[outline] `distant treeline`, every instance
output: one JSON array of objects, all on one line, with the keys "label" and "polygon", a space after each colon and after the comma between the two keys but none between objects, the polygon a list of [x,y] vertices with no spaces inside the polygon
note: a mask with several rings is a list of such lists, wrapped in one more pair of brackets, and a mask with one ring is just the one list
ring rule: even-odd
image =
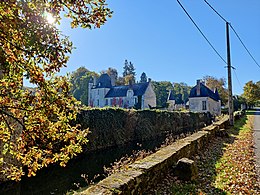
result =
[{"label": "distant treeline", "polygon": [[[106,70],[103,70],[99,73],[91,71],[84,67],[79,68],[70,75],[70,81],[72,84],[71,92],[76,99],[82,102],[83,105],[88,105],[88,84],[91,78],[98,78],[101,74],[106,73],[109,75],[114,77],[117,85],[127,85],[130,83],[147,82],[148,78],[145,72],[140,75],[140,79],[136,79],[136,74],[134,64],[125,60],[123,67],[123,72],[120,76],[117,69],[110,67]],[[153,86],[156,95],[157,107],[167,107],[167,100],[170,90],[174,95],[176,104],[186,104],[188,100],[190,91],[192,87],[183,82],[178,83],[169,81],[152,81]],[[254,105],[259,104],[260,94],[260,81],[255,83],[252,81],[250,81],[245,84],[244,89],[244,93],[241,95],[234,95],[234,104],[235,110],[239,110],[241,104],[246,104],[250,106]],[[211,76],[206,75],[202,79],[209,88],[213,90],[217,88],[222,102],[222,106],[226,106],[228,101],[228,92],[225,78],[218,78]],[[196,82],[194,79],[194,86]]]},{"label": "distant treeline", "polygon": [[[91,78],[95,77],[98,78],[101,74],[106,73],[111,76],[113,75],[116,81],[116,85],[128,85],[130,81],[133,83],[143,82],[147,82],[148,78],[145,72],[140,75],[140,79],[137,79],[136,76],[134,64],[125,60],[122,76],[119,75],[117,69],[109,67],[107,70],[104,70],[99,73],[91,71],[84,67],[79,68],[71,74],[70,80],[72,84],[72,88],[71,91],[74,97],[85,105],[88,105],[88,84]],[[170,90],[174,94],[177,104],[183,104],[187,102],[191,86],[188,86],[185,82],[177,83],[172,83],[169,81],[152,81],[153,86],[156,94],[157,103],[157,107],[166,107],[167,100]]]}]

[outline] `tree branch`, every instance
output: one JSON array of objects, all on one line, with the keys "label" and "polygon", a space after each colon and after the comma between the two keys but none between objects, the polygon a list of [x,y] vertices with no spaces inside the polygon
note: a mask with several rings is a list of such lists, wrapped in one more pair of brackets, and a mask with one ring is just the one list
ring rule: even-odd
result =
[{"label": "tree branch", "polygon": [[[3,110],[0,110],[1,115],[3,116],[3,114],[13,119],[19,123],[23,128],[23,130],[26,130],[26,128],[24,124],[18,119],[12,115],[8,113]],[[6,120],[5,122],[7,122]]]}]

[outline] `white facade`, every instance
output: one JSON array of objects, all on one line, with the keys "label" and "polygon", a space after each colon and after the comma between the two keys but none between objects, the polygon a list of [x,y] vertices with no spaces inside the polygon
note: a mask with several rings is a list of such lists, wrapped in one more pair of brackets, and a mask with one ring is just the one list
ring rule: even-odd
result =
[{"label": "white facade", "polygon": [[216,89],[213,91],[207,87],[204,83],[199,80],[197,80],[197,85],[192,88],[190,92],[189,101],[189,110],[193,112],[209,112],[213,115],[220,115],[221,113],[221,102],[220,97],[218,93],[217,89]]},{"label": "white facade", "polygon": [[149,108],[149,104],[152,107],[156,107],[156,95],[153,89],[151,82],[149,82],[149,84],[142,98],[143,102],[142,100],[142,106],[143,110],[145,108]]},{"label": "white facade", "polygon": [[[152,82],[135,84],[132,86],[113,86],[105,88],[100,88],[98,85],[96,88],[95,83],[90,82],[89,85],[88,101],[88,105],[92,107],[101,107],[110,106],[126,108],[132,108],[139,104],[141,109],[149,108],[149,104],[152,107],[156,107],[156,96],[151,83]],[[108,82],[112,82],[107,80],[107,76],[105,76],[101,79],[105,78],[104,82],[108,87],[107,81]],[[139,90],[141,85],[142,87],[141,93]],[[103,83],[101,83],[101,87],[102,85]],[[112,95],[109,93],[113,93]]]},{"label": "white facade", "polygon": [[189,107],[190,111],[195,112],[209,112],[213,115],[220,115],[221,113],[221,101],[216,101],[208,97],[191,97],[193,98],[189,98]]}]

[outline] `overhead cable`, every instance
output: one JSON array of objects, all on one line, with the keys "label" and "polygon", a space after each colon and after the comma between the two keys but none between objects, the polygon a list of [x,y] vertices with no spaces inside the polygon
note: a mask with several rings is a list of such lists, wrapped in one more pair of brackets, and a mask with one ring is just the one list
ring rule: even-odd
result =
[{"label": "overhead cable", "polygon": [[223,21],[227,22],[235,34],[239,41],[240,41],[244,48],[247,52],[251,58],[252,58],[256,65],[260,68],[260,65],[259,64],[253,56],[242,40],[234,28],[221,14],[211,5],[205,0],[203,1],[219,16]]},{"label": "overhead cable", "polygon": [[233,69],[236,79],[237,80],[239,85],[241,89],[242,90],[243,90],[242,86],[240,82],[236,73],[236,69]]},{"label": "overhead cable", "polygon": [[181,7],[185,13],[189,18],[192,22],[203,37],[215,52],[224,63],[227,64],[227,62],[225,60],[220,54],[214,47],[202,31],[199,27],[195,22],[188,12],[186,10],[182,4],[181,4],[179,0],[177,0],[178,3]]},{"label": "overhead cable", "polygon": [[224,21],[228,23],[228,21],[218,12],[216,11],[218,10],[214,9],[214,7],[209,4],[206,0],[203,1],[217,14],[223,21]]},{"label": "overhead cable", "polygon": [[253,60],[258,67],[260,68],[260,67],[259,63],[258,63],[250,52],[245,45],[240,37],[231,24],[230,25],[231,29],[232,29],[239,40],[247,52]]}]

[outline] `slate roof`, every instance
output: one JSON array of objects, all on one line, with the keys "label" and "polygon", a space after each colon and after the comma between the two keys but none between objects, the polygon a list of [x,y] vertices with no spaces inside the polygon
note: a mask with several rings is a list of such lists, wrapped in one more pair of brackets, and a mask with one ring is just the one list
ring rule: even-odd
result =
[{"label": "slate roof", "polygon": [[197,95],[197,85],[195,86],[191,89],[189,97],[210,97],[212,99],[217,101],[220,100],[220,97],[217,90],[216,89],[215,93],[210,89],[206,86],[204,84],[200,83],[200,95]]},{"label": "slate roof", "polygon": [[127,93],[128,89],[132,88],[134,93],[134,97],[135,96],[145,95],[144,94],[149,84],[149,82],[144,82],[146,83],[140,83],[134,84],[130,87],[129,85],[123,86],[116,86],[112,87],[106,95],[105,98],[118,97],[123,97],[127,96]]},{"label": "slate roof", "polygon": [[168,100],[175,100],[175,99],[174,95],[172,91],[170,91],[168,96]]},{"label": "slate roof", "polygon": [[110,88],[112,87],[111,80],[110,76],[109,75],[105,73],[106,74],[102,74],[97,81],[97,84],[95,88]]}]

